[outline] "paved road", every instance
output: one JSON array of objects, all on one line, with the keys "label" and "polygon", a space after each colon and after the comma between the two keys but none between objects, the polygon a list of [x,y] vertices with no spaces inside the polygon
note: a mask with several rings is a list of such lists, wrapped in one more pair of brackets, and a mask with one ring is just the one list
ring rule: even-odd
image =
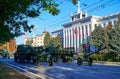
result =
[{"label": "paved road", "polygon": [[[41,63],[40,67],[37,67],[33,64],[29,63],[25,64],[16,63],[12,60],[14,59],[12,58],[8,59],[0,59],[0,61],[1,61],[9,65],[10,65],[16,69],[16,70],[21,71],[21,72],[30,76],[33,75],[40,79],[120,79],[120,66],[114,65],[115,66],[108,65],[96,64],[91,65],[93,66],[88,66],[85,62],[82,66],[78,66],[75,62],[69,63],[64,63],[60,62],[51,67],[49,67],[47,62]],[[35,77],[32,78],[35,79]]]}]

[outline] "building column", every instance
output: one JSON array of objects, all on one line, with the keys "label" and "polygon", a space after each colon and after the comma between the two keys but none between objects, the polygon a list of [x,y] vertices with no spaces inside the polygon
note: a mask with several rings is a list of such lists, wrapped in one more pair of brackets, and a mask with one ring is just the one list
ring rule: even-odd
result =
[{"label": "building column", "polygon": [[74,43],[74,47],[76,52],[76,38],[75,29],[74,27],[73,33],[74,37],[74,42],[73,40]]},{"label": "building column", "polygon": [[70,47],[70,43],[71,39],[70,34],[70,29],[68,29],[68,39],[69,43],[68,41],[68,47]]},{"label": "building column", "polygon": [[67,46],[67,30],[65,30],[65,49]]},{"label": "building column", "polygon": [[70,47],[72,47],[72,29],[70,27]]},{"label": "building column", "polygon": [[84,41],[82,42],[86,43],[86,26],[84,24],[83,28],[84,26]]},{"label": "building column", "polygon": [[65,44],[66,38],[66,32],[67,31],[63,30],[63,48],[65,48]]},{"label": "building column", "polygon": [[71,47],[75,47],[73,45],[73,28],[71,28]]},{"label": "building column", "polygon": [[80,39],[79,35],[80,37],[79,33],[80,35],[79,30],[79,25],[77,28],[78,33],[77,34],[77,48],[78,48],[77,52],[79,52],[79,48],[81,47],[79,47],[80,45],[79,41],[80,43],[79,37]]}]

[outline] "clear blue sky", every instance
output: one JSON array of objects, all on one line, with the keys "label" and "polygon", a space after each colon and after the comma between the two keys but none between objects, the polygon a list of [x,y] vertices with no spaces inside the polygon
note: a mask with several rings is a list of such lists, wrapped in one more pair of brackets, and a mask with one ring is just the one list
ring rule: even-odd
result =
[{"label": "clear blue sky", "polygon": [[[57,0],[59,4],[59,7],[57,7],[61,10],[60,11],[59,15],[55,16],[50,15],[46,10],[46,12],[42,12],[39,17],[35,18],[30,18],[28,19],[29,25],[35,25],[36,32],[34,33],[37,34],[41,34],[44,30],[45,27],[46,29],[46,31],[50,32],[60,29],[64,28],[61,25],[65,23],[70,22],[70,17],[71,13],[74,14],[77,10],[77,5],[73,5],[71,1],[72,0]],[[120,0],[80,0],[80,2],[81,8],[83,12],[87,11],[89,16],[92,15],[100,16],[104,16],[112,13],[119,12],[120,12]],[[17,38],[16,37],[16,41],[17,45],[22,44],[24,44],[24,38],[25,37],[21,36]],[[33,36],[32,33],[26,33],[28,38],[31,38]],[[84,4],[87,4],[87,6],[84,6]]]}]

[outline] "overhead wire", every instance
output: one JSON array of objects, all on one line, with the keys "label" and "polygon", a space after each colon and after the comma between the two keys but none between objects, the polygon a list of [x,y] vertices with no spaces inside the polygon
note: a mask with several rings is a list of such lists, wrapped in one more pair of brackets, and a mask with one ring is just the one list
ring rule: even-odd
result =
[{"label": "overhead wire", "polygon": [[[95,4],[97,4],[105,0],[101,0],[99,1],[94,3],[90,5],[86,8],[83,9],[91,8],[89,7]],[[60,19],[61,20],[66,17],[69,16],[70,16],[70,14],[65,16],[64,16],[60,18],[58,19],[57,19],[58,22],[59,20]],[[56,20],[53,20],[54,21],[48,22],[51,23],[56,22]],[[47,26],[46,27],[46,28],[50,26],[49,25]],[[79,6],[82,7],[82,6],[83,5]],[[69,1],[71,0],[66,0]],[[48,23],[47,23],[47,24],[48,24]]]},{"label": "overhead wire", "polygon": [[[96,7],[92,9],[87,12],[92,12],[97,9],[100,8],[102,9],[107,7],[104,6],[108,6],[108,3],[110,3],[114,1],[115,0],[110,0],[109,2],[105,2],[99,5],[100,6],[95,6],[95,5],[100,3],[104,1],[105,0],[101,0],[99,1],[94,3],[90,5],[85,8],[82,9],[86,9],[94,6]],[[51,27],[53,27],[60,24],[62,22],[64,22],[64,20],[62,19],[64,18],[70,16],[68,15],[65,16],[60,18],[59,19],[63,20],[63,21],[61,21],[57,19],[57,20],[61,22],[57,22],[56,21],[56,20],[49,23],[55,22],[56,23],[54,23],[50,25],[46,26],[46,30],[47,29]]]}]

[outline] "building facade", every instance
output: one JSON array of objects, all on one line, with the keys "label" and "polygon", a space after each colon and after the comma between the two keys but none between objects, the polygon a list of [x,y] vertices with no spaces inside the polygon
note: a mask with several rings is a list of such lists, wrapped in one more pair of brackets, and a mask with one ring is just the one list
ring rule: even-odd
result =
[{"label": "building facade", "polygon": [[[45,31],[41,34],[39,34],[32,38],[26,38],[24,39],[24,43],[25,45],[28,44],[34,47],[43,46],[44,46],[44,38],[47,32]],[[28,43],[29,41],[30,43],[31,44]]]},{"label": "building facade", "polygon": [[45,30],[43,33],[35,36],[34,43],[35,47],[40,46],[44,46],[44,38],[46,34]]},{"label": "building facade", "polygon": [[99,25],[100,25],[104,28],[106,28],[107,24],[111,21],[115,27],[119,14],[120,14],[120,13],[116,13],[108,15],[103,17],[97,16],[89,16],[88,17],[87,12],[82,12],[80,8],[80,4],[78,1],[78,11],[75,13],[77,14],[71,15],[71,22],[69,22],[65,24],[63,24],[63,47],[66,48],[70,47],[74,47],[76,52],[79,52],[80,48],[80,45],[83,44],[87,44],[88,42],[89,36],[90,38],[91,33],[95,28],[96,27]]}]

